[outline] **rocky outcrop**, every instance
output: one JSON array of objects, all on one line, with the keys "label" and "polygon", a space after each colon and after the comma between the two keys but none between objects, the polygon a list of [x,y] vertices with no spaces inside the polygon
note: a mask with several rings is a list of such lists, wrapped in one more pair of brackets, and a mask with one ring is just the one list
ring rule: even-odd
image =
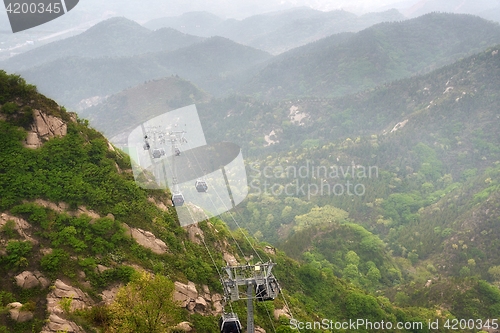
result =
[{"label": "rocky outcrop", "polygon": [[64,318],[65,314],[62,303],[68,304],[70,312],[80,309],[86,309],[91,307],[93,303],[89,296],[84,293],[79,289],[66,284],[62,281],[58,279],[54,284],[54,288],[47,296],[47,310],[50,314],[48,323],[44,327],[41,333],[48,333],[64,331],[70,333],[82,333],[85,331],[75,324],[75,323]]},{"label": "rocky outcrop", "polygon": [[[66,213],[72,216],[77,216],[86,215],[93,219],[99,219],[100,215],[94,211],[90,210],[83,206],[79,206],[76,211],[70,211],[69,205],[63,202],[59,202],[58,204],[45,200],[41,199],[35,199],[34,203],[42,207],[48,208],[58,213]],[[107,218],[113,215],[112,214],[108,214]]]},{"label": "rocky outcrop", "polygon": [[45,277],[38,271],[30,272],[32,271],[25,271],[15,277],[16,283],[19,287],[25,289],[29,289],[40,286],[43,288],[47,288],[50,284],[50,281]]},{"label": "rocky outcrop", "polygon": [[223,257],[226,262],[229,266],[237,266],[238,264],[238,262],[234,255],[231,254],[227,252],[223,252]]},{"label": "rocky outcrop", "polygon": [[182,322],[180,323],[174,327],[174,330],[179,331],[186,332],[190,332],[194,330],[189,322]]},{"label": "rocky outcrop", "polygon": [[120,284],[113,286],[109,289],[103,290],[103,292],[101,294],[102,299],[104,303],[108,305],[112,303],[114,300],[118,291],[122,285]]},{"label": "rocky outcrop", "polygon": [[9,312],[11,319],[20,323],[28,321],[33,319],[33,313],[29,311],[26,311],[22,310],[22,304],[18,302],[13,302],[15,303],[9,303],[6,307],[10,309]]},{"label": "rocky outcrop", "polygon": [[42,329],[41,333],[53,333],[57,332],[57,333],[61,332],[74,333],[86,333],[83,329],[73,322],[65,319],[55,314],[51,314],[49,317],[48,322]]},{"label": "rocky outcrop", "polygon": [[0,216],[0,228],[4,227],[7,223],[9,221],[13,221],[14,223],[13,227],[21,237],[30,242],[33,244],[38,244],[38,241],[31,237],[30,229],[31,231],[31,226],[28,222],[23,219],[4,213],[3,212]]},{"label": "rocky outcrop", "polygon": [[157,254],[163,254],[167,252],[168,248],[166,244],[160,239],[156,238],[154,234],[148,231],[143,230],[138,228],[130,228],[127,224],[123,224],[126,230],[126,234],[127,234],[131,237],[140,245],[151,250],[153,252]]},{"label": "rocky outcrop", "polygon": [[266,254],[276,255],[276,249],[273,247],[266,245],[264,249],[264,252],[268,253]]},{"label": "rocky outcrop", "polygon": [[187,226],[186,229],[188,233],[188,237],[191,242],[201,245],[204,239],[204,235],[203,231],[199,228],[197,224],[194,224]]},{"label": "rocky outcrop", "polygon": [[62,301],[66,299],[71,299],[70,311],[89,308],[93,303],[89,297],[79,289],[66,284],[62,280],[56,280],[54,285],[55,289],[52,290],[47,296],[47,306],[48,312],[59,315],[65,313],[61,306]]},{"label": "rocky outcrop", "polygon": [[181,307],[185,308],[192,313],[198,313],[204,315],[218,315],[222,313],[222,295],[215,293],[211,294],[207,285],[203,286],[203,291],[198,292],[194,282],[188,282],[188,284],[184,284],[180,282],[175,282],[174,301],[178,302]]},{"label": "rocky outcrop", "polygon": [[26,147],[30,148],[35,149],[39,147],[46,141],[53,137],[61,137],[67,135],[67,126],[61,119],[44,113],[38,110],[33,110],[34,121],[28,134],[25,143]]},{"label": "rocky outcrop", "polygon": [[[160,209],[163,211],[168,211],[168,207],[162,202],[157,202],[154,198],[150,197],[148,197],[148,201],[152,202],[154,204]],[[170,205],[171,205],[171,203],[169,204],[168,202],[166,203]]]},{"label": "rocky outcrop", "polygon": [[393,128],[390,133],[396,132],[398,130],[402,128],[407,124],[409,120],[407,119],[403,121],[396,124]]},{"label": "rocky outcrop", "polygon": [[285,316],[287,318],[291,318],[290,312],[288,308],[285,306],[284,308],[280,309],[275,309],[274,312],[274,317],[277,321],[281,316]]}]

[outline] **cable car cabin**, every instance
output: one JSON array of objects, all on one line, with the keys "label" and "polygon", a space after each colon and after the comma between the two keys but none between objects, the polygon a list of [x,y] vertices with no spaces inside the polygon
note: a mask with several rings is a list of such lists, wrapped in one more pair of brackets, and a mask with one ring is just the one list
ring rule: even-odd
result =
[{"label": "cable car cabin", "polygon": [[198,193],[199,192],[207,192],[208,188],[208,186],[206,182],[202,180],[197,180],[195,183],[195,187]]},{"label": "cable car cabin", "polygon": [[181,152],[178,148],[175,148],[174,153],[175,151],[175,156],[180,156]]},{"label": "cable car cabin", "polygon": [[146,142],[143,147],[145,151],[146,150],[149,150],[150,148],[150,146],[148,142]]},{"label": "cable car cabin", "polygon": [[153,158],[159,158],[165,155],[165,153],[164,149],[154,149],[152,153]]},{"label": "cable car cabin", "polygon": [[240,322],[236,313],[224,313],[220,319],[219,322],[220,329],[221,333],[242,333],[242,327]]},{"label": "cable car cabin", "polygon": [[271,281],[266,284],[260,284],[256,286],[256,299],[259,301],[267,301],[274,300],[280,291],[278,286],[275,281]]},{"label": "cable car cabin", "polygon": [[175,193],[177,194],[173,194],[171,200],[174,206],[182,206],[184,203],[184,198],[182,194],[180,193]]}]

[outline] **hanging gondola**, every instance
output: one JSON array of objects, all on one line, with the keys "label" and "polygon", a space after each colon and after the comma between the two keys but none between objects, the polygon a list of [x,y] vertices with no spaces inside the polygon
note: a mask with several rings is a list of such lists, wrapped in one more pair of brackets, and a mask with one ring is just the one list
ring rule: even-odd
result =
[{"label": "hanging gondola", "polygon": [[175,150],[175,156],[180,156],[181,154],[181,153],[180,149],[176,148],[175,148],[174,152]]},{"label": "hanging gondola", "polygon": [[155,158],[156,159],[161,157],[165,155],[165,153],[164,149],[154,149],[152,153],[153,158]]},{"label": "hanging gondola", "polygon": [[220,318],[219,323],[221,333],[241,333],[242,331],[242,326],[236,313],[223,313],[222,317]]},{"label": "hanging gondola", "polygon": [[150,148],[150,146],[148,142],[146,142],[143,147],[145,151],[146,150],[149,150]]},{"label": "hanging gondola", "polygon": [[256,299],[259,301],[270,301],[275,299],[280,290],[278,286],[275,281],[271,281],[266,284],[258,284],[255,291],[256,293]]},{"label": "hanging gondola", "polygon": [[195,181],[195,187],[197,191],[198,192],[202,193],[207,192],[208,188],[206,181],[199,179]]},{"label": "hanging gondola", "polygon": [[174,206],[182,206],[184,203],[184,195],[183,197],[182,193],[174,193],[172,196],[171,200]]}]

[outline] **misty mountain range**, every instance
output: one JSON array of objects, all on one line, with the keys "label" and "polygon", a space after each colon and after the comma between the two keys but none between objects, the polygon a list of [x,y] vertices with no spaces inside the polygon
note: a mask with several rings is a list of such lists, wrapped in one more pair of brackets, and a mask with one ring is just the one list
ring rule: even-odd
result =
[{"label": "misty mountain range", "polygon": [[[28,52],[13,57],[0,64],[4,69],[19,73],[38,86],[40,91],[62,102],[70,108],[80,109],[83,101],[90,98],[99,99],[150,80],[175,75],[188,80],[214,96],[227,96],[232,93],[255,94],[267,99],[282,98],[289,96],[320,96],[331,97],[371,88],[381,83],[427,72],[500,42],[500,28],[498,24],[471,15],[443,14],[435,13],[404,21],[379,23],[356,33],[346,32],[335,34],[275,56],[250,46],[243,45],[222,37],[201,37],[188,34],[169,28],[163,28],[153,31],[125,18],[113,18],[100,23],[80,35],[45,45]],[[287,13],[302,17],[319,14],[309,9],[299,9]],[[359,17],[343,12],[330,12],[325,19],[334,14],[358,22]],[[296,43],[291,37],[289,45],[283,37],[282,43],[289,48]],[[273,21],[264,17],[262,27],[268,26]],[[195,16],[214,18],[206,13],[194,13]],[[276,37],[276,30],[271,29],[269,34]]]},{"label": "misty mountain range", "polygon": [[[159,307],[143,301],[146,296],[166,304],[172,295],[143,289],[131,298],[129,289],[139,284],[134,271],[149,271],[171,283],[178,297],[182,286],[189,291],[178,317],[179,304],[170,304],[161,328],[139,330],[127,325],[131,332],[183,331],[220,333],[219,317],[230,308],[222,306],[219,268],[228,262],[262,263],[261,255],[274,262],[283,298],[256,303],[255,324],[267,332],[291,332],[289,312],[304,322],[323,318],[346,319],[368,318],[373,321],[426,323],[464,318],[500,318],[500,135],[500,25],[469,11],[494,13],[499,1],[403,1],[375,14],[353,14],[343,10],[320,11],[304,7],[289,9],[292,3],[319,6],[335,4],[316,0],[270,1],[266,8],[280,12],[262,13],[265,1],[243,2],[218,0],[189,2],[152,0],[140,9],[132,2],[87,0],[96,11],[114,6],[134,15],[109,18],[77,35],[38,47],[0,62],[0,68],[21,76],[0,73],[0,272],[4,277],[0,282],[0,332],[58,332],[69,322],[74,332],[120,331],[122,321],[133,317],[133,306],[116,307],[128,299],[147,310],[139,319]],[[172,198],[184,192],[186,211],[203,212],[182,188],[149,190],[138,187],[127,152],[149,152],[152,160],[161,149],[178,149],[184,157],[192,139],[175,140],[171,131],[166,140],[161,128],[176,128],[176,124],[141,127],[146,134],[138,147],[128,147],[129,130],[163,113],[195,103],[208,146],[223,141],[240,145],[246,168],[249,194],[234,211],[182,228]],[[220,12],[230,13],[243,6],[259,15],[238,19],[223,18]],[[203,177],[209,192],[190,195],[219,195],[213,173]],[[82,289],[74,300],[60,290],[66,283]],[[72,304],[85,300],[84,293],[92,300],[84,310],[72,311]],[[245,303],[234,301],[234,312],[245,319]],[[55,286],[30,289],[26,276],[32,276],[31,282]],[[172,157],[173,170],[182,168],[183,158]],[[32,317],[21,323],[13,307]],[[198,11],[178,16],[175,12],[187,6]],[[412,332],[416,329],[387,329],[388,333]],[[103,302],[119,288],[111,306]],[[198,156],[215,163],[218,155]],[[437,333],[453,332],[442,324]],[[372,176],[362,176],[367,169],[377,170]],[[364,193],[348,194],[349,186]],[[473,330],[491,331],[486,324]],[[217,15],[202,10],[211,5]],[[139,177],[151,177],[146,170]]]}]

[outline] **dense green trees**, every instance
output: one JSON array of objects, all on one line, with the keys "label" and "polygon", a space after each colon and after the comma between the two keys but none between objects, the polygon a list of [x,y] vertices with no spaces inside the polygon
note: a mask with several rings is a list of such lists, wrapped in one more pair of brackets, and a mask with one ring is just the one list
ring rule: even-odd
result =
[{"label": "dense green trees", "polygon": [[174,283],[162,275],[153,275],[143,272],[138,274],[128,284],[119,290],[113,303],[110,308],[111,313],[109,332],[126,333],[138,333],[165,332],[175,324],[177,323],[180,317],[180,308],[173,300]]}]

